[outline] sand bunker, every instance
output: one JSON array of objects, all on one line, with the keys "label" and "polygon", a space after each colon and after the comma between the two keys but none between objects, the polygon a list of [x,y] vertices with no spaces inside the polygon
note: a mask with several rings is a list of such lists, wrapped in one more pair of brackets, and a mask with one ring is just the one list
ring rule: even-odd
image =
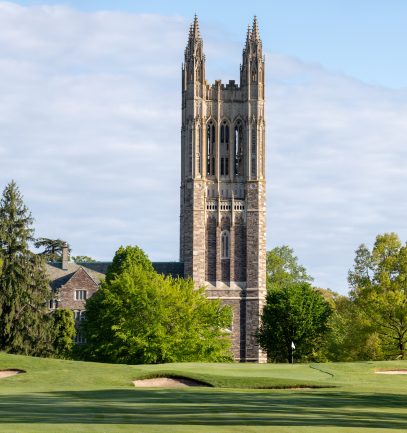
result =
[{"label": "sand bunker", "polygon": [[0,378],[4,378],[16,375],[25,372],[24,370],[14,369],[10,369],[6,370],[0,370]]},{"label": "sand bunker", "polygon": [[208,386],[207,384],[189,379],[183,378],[158,377],[158,378],[145,379],[137,380],[133,381],[134,386],[139,388],[150,387],[173,388],[185,387],[198,386]]},{"label": "sand bunker", "polygon": [[398,375],[407,374],[407,369],[402,369],[400,370],[383,370],[375,371],[376,374],[383,374],[394,375]]}]

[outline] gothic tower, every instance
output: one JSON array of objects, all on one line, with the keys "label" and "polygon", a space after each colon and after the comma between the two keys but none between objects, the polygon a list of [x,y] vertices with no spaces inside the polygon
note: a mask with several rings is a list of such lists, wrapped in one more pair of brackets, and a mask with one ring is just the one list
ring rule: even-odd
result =
[{"label": "gothic tower", "polygon": [[240,85],[231,80],[225,85],[218,80],[210,86],[205,79],[205,58],[197,16],[190,28],[182,72],[181,184],[180,247],[180,259],[184,264],[184,275],[192,277],[197,286],[205,286],[209,298],[219,298],[233,308],[233,325],[231,331],[235,359],[244,362],[265,362],[265,356],[258,347],[255,336],[265,298],[266,280],[266,260],[265,159],[264,84],[264,62],[256,17],[248,30],[240,72]]}]

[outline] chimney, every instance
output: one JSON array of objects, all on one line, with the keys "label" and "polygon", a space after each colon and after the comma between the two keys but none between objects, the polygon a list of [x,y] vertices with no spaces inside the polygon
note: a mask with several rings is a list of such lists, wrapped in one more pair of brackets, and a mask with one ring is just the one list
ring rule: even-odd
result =
[{"label": "chimney", "polygon": [[65,242],[62,248],[62,270],[66,270],[68,269],[69,255],[69,251],[68,244]]}]

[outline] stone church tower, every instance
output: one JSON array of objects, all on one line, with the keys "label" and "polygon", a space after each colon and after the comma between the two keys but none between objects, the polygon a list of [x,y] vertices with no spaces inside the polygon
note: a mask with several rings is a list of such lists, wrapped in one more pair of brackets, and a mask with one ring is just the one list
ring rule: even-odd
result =
[{"label": "stone church tower", "polygon": [[235,359],[242,362],[264,362],[265,356],[258,347],[255,336],[265,298],[266,280],[265,139],[264,104],[264,60],[256,17],[248,30],[240,72],[240,85],[231,80],[225,85],[218,80],[210,86],[205,79],[205,58],[197,16],[190,30],[182,72],[181,186],[180,245],[180,259],[184,264],[184,275],[192,277],[197,286],[205,286],[209,298],[219,298],[233,308],[233,324],[231,332]]}]

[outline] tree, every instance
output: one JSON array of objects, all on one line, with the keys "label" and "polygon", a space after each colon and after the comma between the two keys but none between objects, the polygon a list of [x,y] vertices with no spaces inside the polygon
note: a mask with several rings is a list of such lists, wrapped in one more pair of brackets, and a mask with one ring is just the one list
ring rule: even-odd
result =
[{"label": "tree", "polygon": [[351,298],[359,307],[366,318],[371,324],[371,332],[379,334],[381,347],[386,357],[404,359],[406,350],[407,336],[407,245],[402,245],[398,236],[394,233],[386,233],[377,237],[371,252],[363,243],[357,250],[353,269],[349,271],[348,280],[352,289]]},{"label": "tree", "polygon": [[43,260],[29,251],[29,242],[33,240],[32,216],[24,203],[16,183],[12,181],[5,187],[0,203],[0,249],[3,262],[0,278],[0,350],[15,353],[38,355],[49,354],[52,350],[52,337],[47,305],[47,301],[50,297],[50,290]]},{"label": "tree", "polygon": [[313,281],[313,278],[308,275],[305,267],[298,263],[298,258],[294,255],[294,251],[286,245],[274,248],[267,252],[266,264],[267,274],[267,289],[270,290],[274,288],[281,288],[294,283],[308,282],[309,283]]},{"label": "tree", "polygon": [[74,341],[73,340],[76,334],[74,318],[71,309],[64,309],[62,308],[54,310],[52,316],[53,320],[54,340],[53,346],[54,346],[55,353],[58,357],[65,358],[70,358],[72,354],[72,350],[74,345]]},{"label": "tree", "polygon": [[68,247],[68,251],[70,254],[71,250],[68,243],[60,239],[38,238],[34,243],[35,248],[44,248],[44,250],[38,254],[43,256],[46,261],[55,262],[62,262],[62,256],[63,248]]},{"label": "tree", "polygon": [[[258,334],[260,346],[266,351],[269,359],[278,362],[286,361],[291,362],[293,355],[296,360],[314,360],[321,345],[323,335],[327,330],[327,321],[332,311],[322,295],[305,282],[287,284],[281,288],[273,288],[267,292],[266,302],[261,319],[261,323]],[[294,353],[292,346],[293,342],[295,346]]]},{"label": "tree", "polygon": [[321,359],[336,362],[343,362],[374,359],[378,360],[383,358],[382,350],[377,332],[372,330],[371,321],[355,302],[347,296],[336,294],[332,298],[330,304],[332,309],[332,313],[328,321],[328,331],[323,339]]},{"label": "tree", "polygon": [[72,259],[75,263],[79,264],[80,263],[94,263],[97,261],[92,258],[88,256],[73,256]]},{"label": "tree", "polygon": [[154,274],[155,270],[151,262],[147,256],[142,249],[137,246],[129,246],[125,247],[121,246],[117,251],[107,271],[106,276],[106,282],[109,283],[122,274],[126,271],[130,269],[135,266],[139,267],[141,270],[150,274]]},{"label": "tree", "polygon": [[87,340],[87,344],[84,350],[87,359],[109,362],[134,364],[191,361],[222,361],[231,360],[229,336],[227,330],[231,322],[231,312],[229,308],[221,305],[220,301],[207,300],[203,289],[196,290],[192,280],[176,279],[157,274],[148,258],[139,247],[121,247],[116,254],[99,291],[86,302],[86,315],[83,325],[83,330]]}]

